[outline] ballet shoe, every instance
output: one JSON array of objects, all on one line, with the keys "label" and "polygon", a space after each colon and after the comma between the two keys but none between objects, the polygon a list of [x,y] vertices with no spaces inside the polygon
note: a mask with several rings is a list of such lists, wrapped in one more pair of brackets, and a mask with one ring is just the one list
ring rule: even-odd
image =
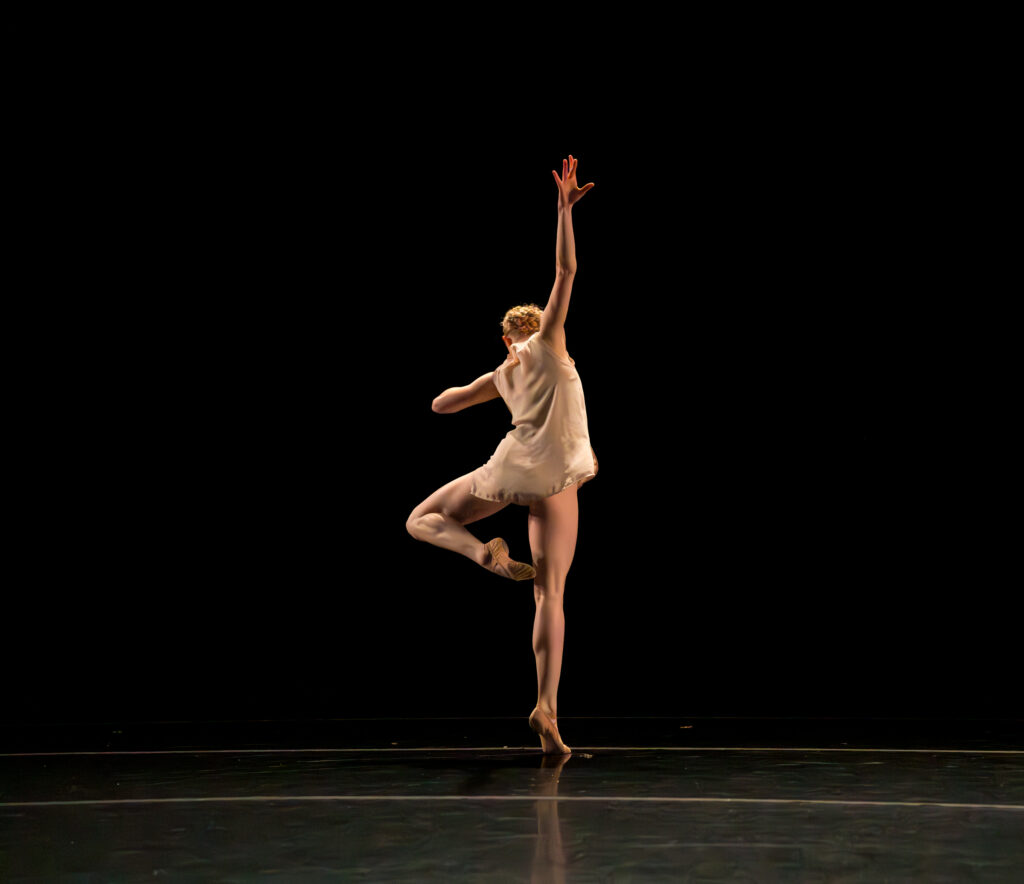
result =
[{"label": "ballet shoe", "polygon": [[533,579],[537,571],[530,565],[510,559],[508,555],[508,545],[501,537],[490,540],[486,545],[491,557],[491,561],[487,568],[500,576],[507,577],[513,580],[520,581]]},{"label": "ballet shoe", "polygon": [[546,712],[538,705],[534,709],[529,718],[529,727],[541,737],[544,754],[571,754],[571,748],[562,741],[558,732],[556,717]]}]

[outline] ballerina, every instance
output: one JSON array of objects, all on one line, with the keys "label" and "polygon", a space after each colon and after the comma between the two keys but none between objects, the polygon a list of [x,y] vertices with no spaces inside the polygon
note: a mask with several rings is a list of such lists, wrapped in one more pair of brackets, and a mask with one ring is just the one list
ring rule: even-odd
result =
[{"label": "ballerina", "polygon": [[[578,489],[598,474],[598,461],[590,442],[584,394],[576,363],[567,352],[564,326],[577,267],[571,213],[573,206],[595,183],[577,186],[577,160],[570,155],[563,162],[561,177],[552,169],[558,190],[555,281],[544,310],[532,302],[508,309],[502,320],[502,339],[508,352],[505,362],[468,385],[446,389],[431,403],[434,412],[447,415],[501,396],[510,409],[514,429],[508,432],[486,463],[440,487],[411,511],[405,527],[412,537],[462,554],[496,575],[517,581],[533,579],[536,611],[532,637],[538,677],[538,699],[528,724],[539,735],[544,754],[570,754],[557,729],[557,693],[564,641],[563,595],[566,578],[574,555],[578,530]],[[498,536],[484,544],[464,527],[499,511],[510,504],[527,506],[532,565],[512,559],[506,540]]]}]

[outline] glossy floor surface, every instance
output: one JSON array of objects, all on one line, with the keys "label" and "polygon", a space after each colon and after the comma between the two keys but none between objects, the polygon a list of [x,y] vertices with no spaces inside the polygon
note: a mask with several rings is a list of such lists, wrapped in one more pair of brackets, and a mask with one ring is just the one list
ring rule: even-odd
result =
[{"label": "glossy floor surface", "polygon": [[572,756],[544,757],[524,718],[129,723],[0,727],[0,881],[34,881],[480,881],[1006,882],[1024,880],[1024,720],[917,720],[630,718],[558,717]]}]

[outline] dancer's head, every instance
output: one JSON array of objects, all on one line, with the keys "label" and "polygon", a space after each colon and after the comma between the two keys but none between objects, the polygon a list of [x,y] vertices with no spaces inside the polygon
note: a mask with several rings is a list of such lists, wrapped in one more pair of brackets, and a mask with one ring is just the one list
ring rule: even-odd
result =
[{"label": "dancer's head", "polygon": [[510,308],[505,314],[501,323],[503,332],[502,337],[508,348],[513,343],[518,343],[524,341],[540,329],[542,310],[536,303],[527,303]]}]

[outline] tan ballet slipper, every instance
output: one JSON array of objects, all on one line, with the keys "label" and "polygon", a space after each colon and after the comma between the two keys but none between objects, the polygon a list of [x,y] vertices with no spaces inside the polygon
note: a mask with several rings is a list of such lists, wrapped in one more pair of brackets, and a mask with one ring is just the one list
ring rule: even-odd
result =
[{"label": "tan ballet slipper", "polygon": [[501,537],[490,540],[486,545],[491,557],[490,565],[485,565],[489,571],[516,581],[531,580],[536,576],[536,569],[531,565],[510,559],[508,555],[508,545]]},{"label": "tan ballet slipper", "polygon": [[546,712],[538,705],[534,709],[529,718],[529,727],[541,737],[544,754],[571,754],[572,749],[562,741],[558,732],[556,717]]}]

